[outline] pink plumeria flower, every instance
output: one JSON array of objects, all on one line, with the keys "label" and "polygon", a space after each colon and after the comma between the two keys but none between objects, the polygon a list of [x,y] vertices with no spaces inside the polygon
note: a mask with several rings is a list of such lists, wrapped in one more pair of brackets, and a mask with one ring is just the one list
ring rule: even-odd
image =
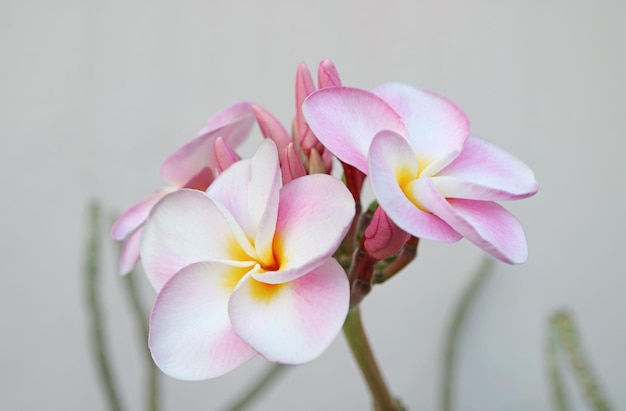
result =
[{"label": "pink plumeria flower", "polygon": [[521,161],[485,140],[470,134],[469,121],[464,112],[453,103],[443,97],[402,84],[388,83],[369,91],[344,87],[325,88],[314,93],[304,102],[303,109],[307,122],[319,140],[342,161],[352,165],[369,176],[374,193],[385,212],[400,228],[417,237],[453,243],[464,237],[499,260],[509,263],[523,263],[527,258],[527,246],[523,230],[518,220],[495,201],[520,199],[536,194],[538,187],[533,172]]},{"label": "pink plumeria flower", "polygon": [[152,195],[136,204],[120,216],[113,226],[111,233],[113,240],[124,241],[120,261],[120,274],[126,274],[131,271],[139,260],[139,249],[142,227],[151,210],[164,196],[181,188],[190,188],[204,191],[212,183],[216,174],[234,161],[234,154],[230,148],[237,147],[249,133],[254,123],[255,118],[251,103],[241,102],[232,105],[221,110],[211,117],[196,138],[184,145],[171,155],[161,166],[161,173],[163,177],[170,185],[155,191]]},{"label": "pink plumeria flower", "polygon": [[142,263],[149,280],[159,293],[151,316],[149,344],[155,363],[167,374],[178,379],[195,380],[211,378],[228,372],[258,354],[271,361],[296,365],[312,360],[328,347],[342,327],[349,306],[349,286],[345,272],[332,256],[344,237],[354,213],[354,202],[348,190],[338,179],[325,174],[310,175],[295,179],[282,187],[277,147],[270,139],[264,139],[253,158],[235,163],[216,179],[207,191],[181,190],[167,196],[155,206],[144,227],[141,250]]}]

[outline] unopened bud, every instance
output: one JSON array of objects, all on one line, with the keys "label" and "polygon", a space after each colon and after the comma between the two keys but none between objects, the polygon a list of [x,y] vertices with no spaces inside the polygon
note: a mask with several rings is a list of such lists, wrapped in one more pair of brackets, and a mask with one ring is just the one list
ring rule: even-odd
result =
[{"label": "unopened bud", "polygon": [[287,145],[291,142],[291,138],[286,130],[278,119],[277,119],[265,109],[253,103],[252,108],[258,124],[264,137],[273,140],[276,144],[279,153],[282,153]]},{"label": "unopened bud", "polygon": [[342,86],[337,70],[331,60],[325,59],[320,64],[318,68],[318,85],[320,89],[328,87],[337,86]]},{"label": "unopened bud", "polygon": [[367,252],[373,257],[379,260],[384,259],[393,255],[400,251],[403,246],[409,238],[411,236],[392,222],[380,206],[374,213],[371,222],[365,231],[364,236],[364,246]]},{"label": "unopened bud", "polygon": [[303,176],[307,174],[306,170],[298,153],[293,143],[291,143],[285,148],[281,162],[281,170],[283,185],[295,179]]},{"label": "unopened bud", "polygon": [[333,167],[333,160],[334,156],[326,149],[322,146],[323,147],[322,156],[322,160],[324,164],[325,172],[327,174],[331,174]]},{"label": "unopened bud", "polygon": [[235,153],[233,149],[229,147],[222,137],[218,137],[214,143],[214,154],[216,162],[216,166],[219,173],[223,172],[226,169],[236,162],[240,160],[240,157]]}]

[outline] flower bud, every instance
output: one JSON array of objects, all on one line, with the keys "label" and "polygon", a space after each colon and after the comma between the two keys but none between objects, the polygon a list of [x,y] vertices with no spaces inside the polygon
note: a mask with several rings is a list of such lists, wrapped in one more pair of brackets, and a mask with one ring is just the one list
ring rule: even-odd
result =
[{"label": "flower bud", "polygon": [[253,104],[252,108],[258,124],[264,137],[273,140],[276,144],[279,153],[282,153],[286,147],[291,141],[289,134],[280,122],[270,113],[260,106]]},{"label": "flower bud", "polygon": [[320,89],[328,87],[338,86],[342,85],[336,68],[332,62],[332,61],[325,59],[320,63],[318,70],[318,86]]},{"label": "flower bud", "polygon": [[217,169],[220,174],[222,172],[234,163],[240,160],[240,158],[234,151],[231,147],[229,147],[222,137],[218,137],[214,143],[214,154],[216,162]]},{"label": "flower bud", "polygon": [[297,152],[293,143],[290,143],[285,149],[283,153],[280,166],[281,170],[283,185],[295,179],[307,175],[306,170],[298,153]]},{"label": "flower bud", "polygon": [[376,259],[381,260],[391,256],[398,252],[409,238],[411,236],[393,223],[382,209],[378,207],[374,214],[371,222],[365,231],[364,236],[364,247],[369,254]]}]

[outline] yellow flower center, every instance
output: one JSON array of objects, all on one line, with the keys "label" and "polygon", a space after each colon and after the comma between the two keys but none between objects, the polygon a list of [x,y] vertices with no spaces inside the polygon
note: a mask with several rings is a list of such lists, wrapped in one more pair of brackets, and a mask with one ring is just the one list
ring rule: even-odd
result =
[{"label": "yellow flower center", "polygon": [[250,286],[251,296],[257,301],[261,301],[267,303],[272,300],[281,289],[287,285],[285,284],[269,284],[265,283],[252,279],[251,278]]},{"label": "yellow flower center", "polygon": [[396,178],[399,186],[408,200],[418,208],[426,212],[431,212],[418,200],[414,184],[420,177],[426,177],[423,173],[426,168],[430,165],[431,161],[427,158],[419,157],[416,159],[417,167],[417,171],[416,173],[412,170],[406,167],[401,167],[396,170]]}]

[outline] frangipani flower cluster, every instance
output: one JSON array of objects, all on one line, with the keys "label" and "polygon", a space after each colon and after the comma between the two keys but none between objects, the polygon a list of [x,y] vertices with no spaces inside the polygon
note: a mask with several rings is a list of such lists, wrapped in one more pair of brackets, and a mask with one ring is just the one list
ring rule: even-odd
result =
[{"label": "frangipani flower cluster", "polygon": [[[171,155],[160,168],[163,176],[170,184],[125,212],[112,228],[113,239],[126,241],[119,269],[128,273],[140,258],[145,272],[158,295],[151,315],[149,345],[155,362],[165,373],[178,379],[196,380],[220,376],[258,354],[275,363],[300,364],[320,356],[340,331],[349,309],[358,305],[378,277],[387,279],[411,262],[419,238],[450,242],[465,237],[490,254],[506,263],[521,263],[527,258],[526,242],[519,221],[494,201],[520,199],[534,194],[538,188],[531,170],[514,157],[470,133],[466,114],[445,98],[401,84],[386,84],[369,91],[342,86],[334,65],[325,59],[319,66],[317,91],[306,65],[299,66],[296,77],[296,113],[291,134],[264,107],[248,102],[237,103],[213,115],[198,136]],[[247,137],[256,121],[265,138],[251,158],[241,159],[234,149]],[[361,188],[366,175],[371,182],[379,206],[361,215]],[[331,175],[334,157],[344,166],[344,181]]]}]

